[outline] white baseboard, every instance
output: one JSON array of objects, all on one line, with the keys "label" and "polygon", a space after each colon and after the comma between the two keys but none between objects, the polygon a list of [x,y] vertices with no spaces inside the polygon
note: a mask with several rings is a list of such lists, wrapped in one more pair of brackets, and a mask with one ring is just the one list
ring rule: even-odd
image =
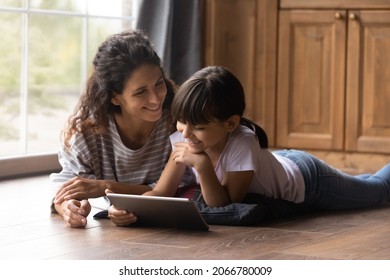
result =
[{"label": "white baseboard", "polygon": [[11,178],[15,178],[22,177],[30,175],[47,173],[47,174],[61,170],[61,167],[58,161],[58,154],[45,154],[43,155],[36,155],[15,157],[5,158],[0,158],[0,179]]}]

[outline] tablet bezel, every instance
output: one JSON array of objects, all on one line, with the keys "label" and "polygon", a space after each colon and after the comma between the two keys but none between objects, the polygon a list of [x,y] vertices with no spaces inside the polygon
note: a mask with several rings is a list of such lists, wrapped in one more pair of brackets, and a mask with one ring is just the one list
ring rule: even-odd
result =
[{"label": "tablet bezel", "polygon": [[124,194],[108,193],[107,196],[111,203],[118,209],[124,209],[135,214],[138,218],[136,226],[143,226],[164,227],[199,230],[208,230],[209,228],[208,224],[204,220],[195,204],[191,199],[174,197],[148,196]]}]

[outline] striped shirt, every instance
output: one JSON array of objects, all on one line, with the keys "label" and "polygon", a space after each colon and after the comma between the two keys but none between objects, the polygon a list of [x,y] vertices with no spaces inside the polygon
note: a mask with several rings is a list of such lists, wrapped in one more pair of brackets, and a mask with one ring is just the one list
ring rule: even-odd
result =
[{"label": "striped shirt", "polygon": [[142,148],[135,150],[127,148],[122,142],[113,118],[110,118],[108,129],[102,134],[94,133],[91,129],[82,134],[77,132],[71,140],[71,147],[67,149],[64,145],[59,152],[59,161],[63,170],[59,173],[51,173],[50,178],[52,187],[53,195],[57,192],[61,184],[77,176],[94,179],[114,180],[131,184],[142,184],[147,185],[155,183],[159,178],[162,171],[169,157],[171,150],[171,146],[169,138],[170,132],[171,119],[168,112],[165,112],[163,116],[156,125],[150,137]]}]

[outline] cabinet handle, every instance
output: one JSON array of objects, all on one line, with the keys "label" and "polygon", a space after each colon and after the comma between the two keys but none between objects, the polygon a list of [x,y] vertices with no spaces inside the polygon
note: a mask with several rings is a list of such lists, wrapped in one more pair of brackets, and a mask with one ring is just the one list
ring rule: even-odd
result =
[{"label": "cabinet handle", "polygon": [[350,20],[357,20],[357,15],[354,13],[350,13],[349,16]]},{"label": "cabinet handle", "polygon": [[338,19],[342,19],[343,16],[342,13],[339,12],[335,12],[335,18]]}]

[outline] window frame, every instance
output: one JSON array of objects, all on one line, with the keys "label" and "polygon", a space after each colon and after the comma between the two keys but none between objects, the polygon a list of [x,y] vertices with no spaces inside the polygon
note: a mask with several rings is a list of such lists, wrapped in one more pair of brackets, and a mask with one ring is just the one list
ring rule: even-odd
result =
[{"label": "window frame", "polygon": [[[20,88],[20,112],[21,116],[20,131],[20,136],[19,145],[23,147],[21,153],[17,155],[5,156],[0,156],[0,180],[42,174],[60,171],[61,167],[58,161],[58,152],[53,152],[34,154],[29,154],[27,148],[28,110],[27,112],[28,84],[29,75],[28,70],[28,64],[29,54],[27,46],[28,45],[29,15],[34,14],[41,14],[54,16],[77,17],[83,18],[83,35],[81,43],[83,47],[82,52],[82,62],[81,81],[87,80],[89,62],[88,57],[89,41],[88,43],[89,19],[129,20],[134,23],[136,18],[135,13],[131,16],[113,16],[88,14],[88,5],[89,1],[86,1],[85,13],[82,12],[70,11],[33,9],[29,7],[29,0],[25,0],[25,7],[0,7],[0,12],[21,13],[22,19],[21,35],[22,34],[21,66],[20,79],[21,77]],[[133,9],[137,5],[137,1],[133,0]],[[61,145],[59,140],[58,147]]]}]

